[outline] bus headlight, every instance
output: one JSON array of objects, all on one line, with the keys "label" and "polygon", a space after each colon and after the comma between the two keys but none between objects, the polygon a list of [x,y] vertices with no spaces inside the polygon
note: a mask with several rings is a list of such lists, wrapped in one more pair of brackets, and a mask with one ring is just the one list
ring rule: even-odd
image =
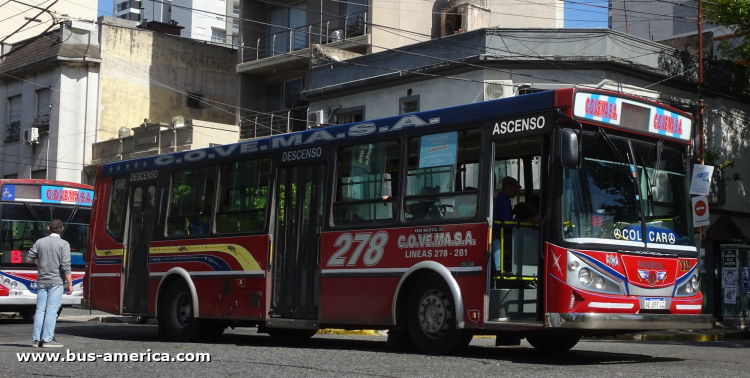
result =
[{"label": "bus headlight", "polygon": [[691,279],[691,282],[690,282],[693,289],[697,291],[698,289],[698,285],[699,285],[698,281],[697,276],[693,276]]},{"label": "bus headlight", "polygon": [[596,277],[594,281],[595,287],[600,290],[604,289],[605,285],[604,279],[601,277]]},{"label": "bus headlight", "polygon": [[569,265],[569,269],[572,271],[573,271],[577,270],[580,266],[580,264],[576,261],[571,261]]},{"label": "bus headlight", "polygon": [[7,278],[5,278],[2,283],[3,283],[4,287],[5,285],[6,287],[10,285],[10,280]]},{"label": "bus headlight", "polygon": [[698,292],[699,288],[699,282],[697,274],[692,274],[690,278],[685,278],[684,281],[678,281],[677,285],[677,289],[674,296],[691,296]]},{"label": "bus headlight", "polygon": [[10,288],[12,289],[17,287],[17,283],[18,282],[14,281],[10,284]]},{"label": "bus headlight", "polygon": [[587,286],[591,284],[592,280],[592,275],[588,268],[584,268],[582,269],[581,269],[578,276],[579,280],[582,284]]}]

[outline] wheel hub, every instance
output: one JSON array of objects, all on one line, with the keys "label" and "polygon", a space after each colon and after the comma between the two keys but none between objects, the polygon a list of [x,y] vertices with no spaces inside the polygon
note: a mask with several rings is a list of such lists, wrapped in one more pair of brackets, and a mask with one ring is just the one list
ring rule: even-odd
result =
[{"label": "wheel hub", "polygon": [[449,303],[445,294],[438,290],[433,290],[426,293],[422,298],[419,305],[419,317],[420,325],[425,334],[431,337],[436,338],[441,336],[447,331],[450,318],[450,311],[448,307]]},{"label": "wheel hub", "polygon": [[177,298],[175,302],[176,306],[176,310],[175,314],[177,323],[184,327],[188,324],[192,316],[192,305],[189,298],[188,299],[186,295],[182,295]]}]

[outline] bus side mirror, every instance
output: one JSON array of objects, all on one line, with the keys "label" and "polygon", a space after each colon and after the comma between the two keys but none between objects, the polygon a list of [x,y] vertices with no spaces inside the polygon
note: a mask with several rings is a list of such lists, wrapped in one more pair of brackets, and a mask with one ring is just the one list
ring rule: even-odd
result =
[{"label": "bus side mirror", "polygon": [[561,129],[561,163],[564,168],[577,169],[581,166],[580,158],[581,158],[580,154],[581,148],[578,136],[578,132],[572,129],[566,129]]}]

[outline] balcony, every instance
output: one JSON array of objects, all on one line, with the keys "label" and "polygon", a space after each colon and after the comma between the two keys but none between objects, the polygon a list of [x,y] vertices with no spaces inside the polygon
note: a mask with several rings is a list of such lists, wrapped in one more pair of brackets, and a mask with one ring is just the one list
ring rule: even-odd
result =
[{"label": "balcony", "polygon": [[318,23],[303,26],[298,28],[270,33],[255,34],[255,39],[246,38],[242,49],[241,62],[238,66],[237,73],[265,74],[275,69],[285,69],[300,68],[295,66],[308,66],[310,57],[309,47],[314,44],[326,44],[344,50],[365,52],[370,42],[368,33],[367,12],[360,12],[346,15]]},{"label": "balcony", "polygon": [[6,131],[5,142],[14,142],[20,140],[20,121],[13,121],[6,124]]},{"label": "balcony", "polygon": [[50,115],[48,114],[46,115],[40,115],[36,117],[35,117],[33,125],[34,127],[38,128],[40,135],[49,133],[50,121]]},{"label": "balcony", "polygon": [[301,131],[306,130],[306,125],[307,107],[299,107],[272,112],[246,112],[242,117],[240,123],[240,140],[246,140],[259,138],[296,131]]}]

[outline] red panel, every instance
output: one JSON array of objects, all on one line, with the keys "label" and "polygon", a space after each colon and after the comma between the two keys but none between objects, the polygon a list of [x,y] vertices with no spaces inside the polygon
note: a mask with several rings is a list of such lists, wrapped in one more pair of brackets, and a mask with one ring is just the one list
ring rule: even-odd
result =
[{"label": "red panel", "polygon": [[632,284],[640,287],[649,288],[659,288],[674,285],[678,272],[678,264],[677,259],[671,258],[664,258],[625,255],[621,256],[628,280]]},{"label": "red panel", "polygon": [[470,276],[460,276],[456,279],[460,286],[466,309],[484,310],[485,273],[483,267],[487,250],[487,224],[480,223],[465,225],[451,225],[432,227],[411,227],[381,230],[364,230],[329,232],[322,235],[321,260],[322,274],[320,282],[320,323],[388,325],[390,321],[391,307],[395,290],[403,272],[422,261],[435,261],[447,267],[472,271]]},{"label": "red panel", "polygon": [[[110,178],[98,178],[96,187],[91,222],[89,248],[86,260],[87,264],[87,273],[83,281],[84,293],[84,298],[89,298],[92,309],[115,314],[120,314],[119,306],[120,302],[122,263],[122,253],[123,245],[116,242],[105,231],[107,208],[109,204],[106,200],[109,196]],[[95,250],[99,250],[100,254],[98,256]],[[109,276],[100,276],[104,274]]]}]

